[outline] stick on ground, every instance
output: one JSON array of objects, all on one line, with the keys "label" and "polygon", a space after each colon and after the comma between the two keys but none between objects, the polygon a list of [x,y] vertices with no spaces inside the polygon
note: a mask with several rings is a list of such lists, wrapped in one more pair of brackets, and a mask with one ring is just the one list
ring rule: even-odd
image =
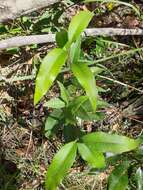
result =
[{"label": "stick on ground", "polygon": [[24,15],[30,13],[39,9],[47,7],[55,3],[60,2],[60,0],[0,0],[0,23],[9,20],[14,19],[22,15]]},{"label": "stick on ground", "polygon": [[[35,35],[25,36],[13,37],[8,39],[2,40],[0,42],[0,50],[3,50],[8,48],[17,47],[33,44],[53,43],[55,42],[55,34],[45,34],[43,35]],[[104,36],[113,36],[117,35],[121,36],[130,35],[143,35],[143,29],[130,29],[112,28],[94,28],[90,29],[90,28],[84,31],[82,35],[84,36],[82,37],[87,37]]]}]

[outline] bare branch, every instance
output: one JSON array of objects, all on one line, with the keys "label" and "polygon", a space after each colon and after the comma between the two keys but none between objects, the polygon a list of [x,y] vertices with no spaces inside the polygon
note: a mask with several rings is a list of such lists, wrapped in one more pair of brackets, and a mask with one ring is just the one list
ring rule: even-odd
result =
[{"label": "bare branch", "polygon": [[49,43],[53,42],[51,43],[55,42],[55,35],[53,34],[45,34],[43,35],[35,35],[25,36],[13,37],[5,40],[1,40],[0,43],[0,50],[14,47],[18,47],[32,44],[41,44],[49,42]]},{"label": "bare branch", "polygon": [[55,3],[60,2],[59,0],[0,0],[0,23],[9,20],[14,19],[19,16],[24,15],[36,10],[47,7]]},{"label": "bare branch", "polygon": [[85,30],[85,36],[94,36],[92,37],[97,36],[114,36],[116,35],[119,36],[117,35],[121,36],[136,35],[143,35],[143,29],[138,28],[132,29],[116,28],[94,28],[90,29],[91,28]]},{"label": "bare branch", "polygon": [[[13,37],[5,40],[1,40],[0,43],[0,50],[7,49],[7,48],[18,47],[33,44],[53,43],[55,42],[55,34],[45,34],[43,35],[35,35],[25,36]],[[143,35],[143,29],[130,29],[112,28],[94,28],[90,29],[90,28],[84,31],[82,35],[83,37],[87,37],[104,36],[112,36],[117,35],[121,36],[128,35]]]}]

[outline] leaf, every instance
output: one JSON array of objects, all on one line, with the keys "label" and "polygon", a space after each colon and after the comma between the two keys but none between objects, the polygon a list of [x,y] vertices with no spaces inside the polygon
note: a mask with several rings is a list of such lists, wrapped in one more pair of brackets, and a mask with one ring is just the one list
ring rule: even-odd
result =
[{"label": "leaf", "polygon": [[77,113],[77,116],[83,120],[88,121],[100,121],[104,119],[105,118],[105,114],[101,112],[91,113],[93,112],[88,112],[81,106]]},{"label": "leaf", "polygon": [[77,62],[76,64],[72,64],[72,70],[77,79],[81,85],[85,90],[88,97],[91,103],[93,109],[95,112],[97,105],[97,96],[98,94],[96,85],[94,77],[91,71],[85,63]]},{"label": "leaf", "polygon": [[104,71],[104,69],[96,66],[97,67],[92,67],[91,70],[94,75],[95,76],[96,76],[102,72]]},{"label": "leaf", "polygon": [[109,134],[102,132],[93,132],[95,133],[88,134],[82,137],[81,140],[86,144],[90,146],[94,146],[97,151],[104,152],[120,153],[130,151],[137,148],[139,146],[139,142],[138,140],[134,140],[124,136],[120,136],[115,134]]},{"label": "leaf", "polygon": [[76,42],[71,45],[70,52],[70,59],[71,63],[75,63],[79,60],[81,51],[81,37],[79,37],[76,41]]},{"label": "leaf", "polygon": [[68,30],[68,38],[71,43],[75,41],[80,35],[88,25],[94,15],[93,13],[87,10],[85,11],[81,11],[73,17],[70,23]]},{"label": "leaf", "polygon": [[65,111],[66,124],[70,124],[74,125],[75,123],[75,126],[77,122],[76,118],[78,110],[84,101],[85,101],[89,98],[86,96],[79,96],[81,97],[77,97],[72,100],[68,106]]},{"label": "leaf", "polygon": [[51,99],[44,104],[44,107],[56,108],[57,109],[64,108],[65,107],[65,103],[61,100],[58,98],[53,98]]},{"label": "leaf", "polygon": [[61,31],[56,33],[56,41],[57,45],[61,48],[63,48],[68,41],[68,34],[66,30],[61,30]]},{"label": "leaf", "polygon": [[107,167],[114,166],[116,166],[116,164],[121,162],[121,160],[127,161],[130,159],[126,156],[128,155],[122,154],[116,154],[110,153],[106,153],[106,163]]},{"label": "leaf", "polygon": [[65,125],[64,128],[63,133],[65,142],[67,142],[65,143],[73,141],[77,139],[78,139],[82,132],[80,131],[79,127],[78,127],[74,125]]},{"label": "leaf", "polygon": [[67,52],[62,49],[57,48],[55,49],[54,49],[44,58],[39,70],[36,80],[36,84],[34,98],[34,104],[36,105],[40,100],[46,93],[49,89],[57,76],[59,73],[62,67],[65,63],[67,56]]},{"label": "leaf", "polygon": [[14,48],[7,48],[7,50],[6,50],[8,54],[15,54],[19,52],[20,50],[20,48],[16,47]]},{"label": "leaf", "polygon": [[77,144],[74,140],[74,142],[71,142],[63,146],[56,155],[55,155],[53,160],[51,164],[48,169],[46,176],[45,187],[46,185],[46,190],[56,190],[57,187],[60,183],[63,178],[71,167],[73,163],[75,160],[77,148]]},{"label": "leaf", "polygon": [[143,190],[143,172],[141,168],[142,167],[139,167],[136,172],[135,179],[136,177],[137,189],[138,190]]},{"label": "leaf", "polygon": [[99,99],[97,103],[97,108],[101,109],[102,108],[108,107],[109,105],[107,102],[101,99]]},{"label": "leaf", "polygon": [[[99,111],[95,113],[94,113],[91,105],[89,101],[90,100],[87,100],[83,102],[80,106],[77,112],[77,116],[82,119],[85,120],[92,121],[94,120],[99,121],[104,119],[105,115],[105,114]],[[107,103],[100,101],[102,100],[97,100],[97,108],[102,108],[106,106],[107,104]]]},{"label": "leaf", "polygon": [[109,187],[108,185],[108,190],[126,190],[128,185],[128,176],[127,171],[129,167],[129,164],[131,163],[127,162],[123,162],[123,163],[117,166],[113,171],[109,177],[108,183]]},{"label": "leaf", "polygon": [[87,96],[81,96],[74,98],[69,105],[68,109],[69,108],[71,110],[72,114],[76,115],[77,112],[80,107],[88,98]]},{"label": "leaf", "polygon": [[66,104],[68,105],[69,101],[69,96],[68,92],[62,83],[58,81],[58,84],[60,89],[60,93],[61,97]]},{"label": "leaf", "polygon": [[142,143],[143,145],[143,134],[141,134],[138,139],[141,145]]},{"label": "leaf", "polygon": [[[98,92],[104,93],[107,92],[112,91],[108,88],[109,89],[104,89],[98,86],[97,85]],[[108,105],[109,105],[109,104],[108,103]]]},{"label": "leaf", "polygon": [[0,23],[0,34],[7,32],[7,30],[6,26]]},{"label": "leaf", "polygon": [[55,128],[62,119],[62,110],[59,110],[55,109],[48,117],[46,120],[45,125],[45,135],[46,137],[50,137],[55,131]]},{"label": "leaf", "polygon": [[103,153],[99,152],[96,151],[92,145],[92,147],[88,147],[86,144],[82,143],[78,143],[78,150],[82,158],[86,161],[87,161],[90,166],[94,168],[104,168],[105,166],[105,161]]},{"label": "leaf", "polygon": [[[84,103],[80,106],[82,107],[88,112],[93,112],[91,104],[90,103],[88,98],[85,102],[82,102]],[[101,99],[98,98],[97,101],[97,109],[105,108],[105,107],[109,106],[109,104]]]}]

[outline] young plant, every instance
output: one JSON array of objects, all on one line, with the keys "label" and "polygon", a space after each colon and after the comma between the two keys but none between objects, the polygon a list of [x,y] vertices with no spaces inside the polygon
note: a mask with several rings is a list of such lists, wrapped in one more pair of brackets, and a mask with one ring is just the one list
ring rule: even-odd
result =
[{"label": "young plant", "polygon": [[[56,48],[49,52],[43,60],[40,67],[36,80],[36,84],[34,98],[34,104],[36,105],[47,92],[50,88],[57,77],[61,72],[63,67],[67,62],[68,68],[73,74],[86,93],[86,95],[83,95],[83,91],[77,96],[71,98],[68,92],[62,83],[58,82],[61,93],[61,98],[53,98],[44,105],[53,108],[53,111],[48,118],[45,126],[46,132],[46,136],[52,135],[53,129],[60,121],[64,122],[64,133],[65,139],[68,143],[63,146],[55,156],[51,164],[48,169],[46,176],[45,185],[46,190],[56,190],[61,181],[65,176],[75,161],[77,153],[81,155],[82,159],[86,161],[91,168],[105,168],[106,164],[105,159],[105,153],[108,152],[119,154],[135,149],[139,146],[140,142],[139,140],[134,140],[127,137],[121,136],[114,134],[108,134],[101,132],[93,132],[90,134],[85,134],[78,126],[78,122],[79,118],[83,120],[95,120],[102,117],[97,110],[98,109],[106,104],[99,98],[98,93],[99,88],[96,85],[95,76],[93,71],[99,71],[99,68],[92,69],[88,66],[87,61],[81,58],[81,34],[88,25],[94,14],[88,10],[79,12],[76,16],[73,17],[69,26],[68,31],[63,30],[57,34],[56,38],[59,48]],[[115,184],[111,185],[113,177],[111,175],[109,182],[112,190],[116,189]]]},{"label": "young plant", "polygon": [[141,146],[140,148],[135,151],[128,153],[130,154],[125,153],[121,155],[116,155],[108,157],[106,160],[107,165],[114,166],[114,168],[110,175],[108,179],[108,189],[111,190],[121,190],[132,189],[136,189],[140,190],[143,189],[143,171],[141,166],[143,161],[143,150]]}]

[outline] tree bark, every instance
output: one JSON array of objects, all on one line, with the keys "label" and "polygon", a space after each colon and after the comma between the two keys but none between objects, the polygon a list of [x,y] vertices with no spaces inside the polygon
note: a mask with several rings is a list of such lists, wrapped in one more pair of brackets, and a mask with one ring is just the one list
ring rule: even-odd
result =
[{"label": "tree bark", "polygon": [[15,18],[25,14],[27,14],[31,12],[42,8],[47,7],[55,3],[59,2],[59,0],[0,0],[0,23],[4,22],[8,20],[15,19]]}]

